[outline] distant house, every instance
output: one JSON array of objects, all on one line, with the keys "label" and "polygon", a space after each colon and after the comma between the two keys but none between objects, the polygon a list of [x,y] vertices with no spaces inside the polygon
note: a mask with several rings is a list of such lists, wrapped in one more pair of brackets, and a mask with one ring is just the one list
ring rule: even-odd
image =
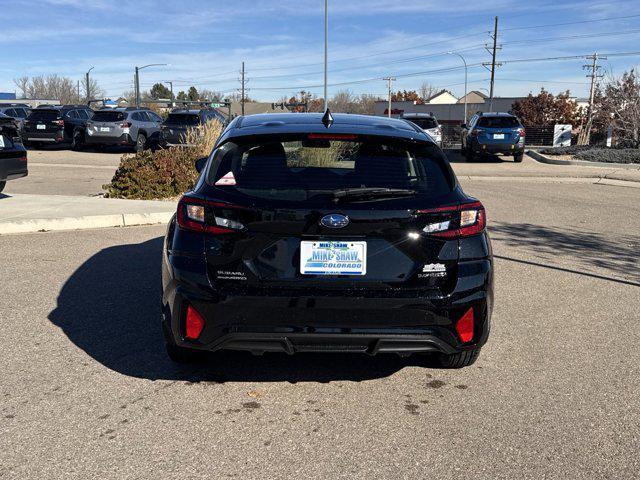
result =
[{"label": "distant house", "polygon": [[425,104],[454,104],[458,103],[458,98],[453,95],[452,93],[444,89],[439,92],[433,95],[425,100]]},{"label": "distant house", "polygon": [[475,90],[470,92],[465,96],[462,97],[456,102],[460,104],[465,104],[465,97],[467,104],[482,104],[489,97],[480,91]]}]

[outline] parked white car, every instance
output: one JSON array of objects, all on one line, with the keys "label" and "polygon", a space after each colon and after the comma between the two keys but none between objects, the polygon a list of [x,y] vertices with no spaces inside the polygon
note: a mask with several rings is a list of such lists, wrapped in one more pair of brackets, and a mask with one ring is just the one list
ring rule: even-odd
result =
[{"label": "parked white car", "polygon": [[441,148],[442,146],[442,129],[434,115],[427,113],[403,113],[400,118],[410,121],[426,132]]}]

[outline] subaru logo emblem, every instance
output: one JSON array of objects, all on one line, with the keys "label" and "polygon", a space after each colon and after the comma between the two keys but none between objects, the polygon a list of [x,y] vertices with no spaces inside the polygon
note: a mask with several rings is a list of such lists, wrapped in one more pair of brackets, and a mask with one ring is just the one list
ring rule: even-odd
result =
[{"label": "subaru logo emblem", "polygon": [[332,214],[324,216],[320,221],[320,224],[328,228],[342,228],[347,226],[350,222],[348,217],[344,215],[338,214]]}]

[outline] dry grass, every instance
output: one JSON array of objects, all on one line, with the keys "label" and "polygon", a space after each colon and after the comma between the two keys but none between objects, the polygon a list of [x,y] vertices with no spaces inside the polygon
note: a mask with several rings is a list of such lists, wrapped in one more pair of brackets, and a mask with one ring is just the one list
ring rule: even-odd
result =
[{"label": "dry grass", "polygon": [[187,129],[184,140],[186,144],[192,148],[196,149],[198,158],[208,156],[211,152],[216,142],[223,130],[223,124],[215,119],[200,126]]}]

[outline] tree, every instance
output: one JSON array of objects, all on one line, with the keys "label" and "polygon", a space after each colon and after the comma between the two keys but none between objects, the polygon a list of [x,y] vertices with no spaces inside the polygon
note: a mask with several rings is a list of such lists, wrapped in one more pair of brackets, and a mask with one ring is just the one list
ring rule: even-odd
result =
[{"label": "tree", "polygon": [[101,88],[96,80],[92,78],[89,79],[89,85],[87,89],[86,79],[82,82],[83,94],[83,99],[102,99],[105,95],[105,91]]},{"label": "tree", "polygon": [[348,90],[344,90],[336,93],[329,101],[329,106],[332,111],[337,112],[353,113],[360,114],[373,115],[375,102],[381,99],[379,97],[363,94],[359,96],[354,95]]},{"label": "tree", "polygon": [[404,90],[392,94],[391,99],[393,101],[414,101],[418,104],[424,104],[424,99],[414,90],[408,91]]},{"label": "tree", "polygon": [[16,86],[21,92],[20,98],[24,99],[27,98],[28,93],[29,77],[27,76],[23,76],[18,78],[13,80],[13,81]]},{"label": "tree", "polygon": [[209,90],[207,89],[202,89],[199,93],[200,99],[203,100],[211,102],[218,102],[223,100],[223,96],[221,92]]},{"label": "tree", "polygon": [[569,90],[555,96],[549,92],[542,88],[539,94],[534,96],[530,93],[526,98],[517,101],[513,103],[512,108],[513,113],[520,118],[525,126],[546,126],[558,123],[563,124],[570,124],[575,126],[580,122],[581,112],[576,102],[570,98]]},{"label": "tree", "polygon": [[164,84],[160,83],[155,83],[151,88],[150,93],[150,97],[154,99],[172,99],[172,95],[170,90]]},{"label": "tree", "polygon": [[640,148],[640,78],[634,68],[618,78],[612,78],[604,88],[603,93],[597,92],[594,103],[595,124],[605,128],[611,125],[615,134],[622,142],[634,148]]},{"label": "tree", "polygon": [[438,89],[432,85],[426,82],[423,82],[419,88],[418,91],[420,98],[425,102],[435,94],[438,92]]},{"label": "tree", "polygon": [[187,95],[184,91],[180,91],[177,96],[177,100],[188,100],[188,96]]},{"label": "tree", "polygon": [[193,101],[198,101],[199,99],[199,95],[197,89],[193,86],[192,85],[189,89],[187,94],[188,100]]}]

